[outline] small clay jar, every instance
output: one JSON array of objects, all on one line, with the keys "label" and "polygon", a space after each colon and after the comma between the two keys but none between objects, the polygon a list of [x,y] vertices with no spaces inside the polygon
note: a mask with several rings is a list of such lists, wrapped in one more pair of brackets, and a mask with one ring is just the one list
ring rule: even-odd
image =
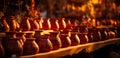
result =
[{"label": "small clay jar", "polygon": [[101,36],[100,31],[96,28],[89,28],[88,31],[90,33],[92,33],[93,38],[93,42],[96,42],[101,40]]},{"label": "small clay jar", "polygon": [[71,44],[72,46],[79,45],[80,44],[80,40],[77,34],[77,32],[71,32],[70,41],[71,39]]},{"label": "small clay jar", "polygon": [[35,31],[24,31],[26,35],[24,36],[27,38],[33,38],[35,33]]},{"label": "small clay jar", "polygon": [[37,43],[40,49],[39,53],[40,52],[48,52],[52,50],[53,48],[53,46],[49,38],[49,35],[47,34],[44,35],[40,37],[42,38],[37,42],[39,43]]},{"label": "small clay jar", "polygon": [[33,30],[35,31],[34,38],[37,38],[35,40],[37,44],[40,40],[42,35],[43,30]]},{"label": "small clay jar", "polygon": [[69,34],[60,34],[61,44],[62,42],[62,47],[66,47],[71,46],[71,41],[69,36],[67,35]]},{"label": "small clay jar", "polygon": [[35,42],[35,38],[26,38],[26,40],[23,46],[23,55],[33,55],[39,53],[39,47],[37,43]]},{"label": "small clay jar", "polygon": [[66,28],[66,25],[65,18],[58,18],[59,30],[62,30]]},{"label": "small clay jar", "polygon": [[51,27],[50,18],[46,18],[46,20],[45,18],[42,24],[42,25],[43,28],[41,29],[46,30],[50,30],[52,26]]},{"label": "small clay jar", "polygon": [[52,25],[51,29],[56,31],[59,30],[59,26],[58,21],[57,19],[52,19],[50,20],[51,24],[51,27]]},{"label": "small clay jar", "polygon": [[4,58],[5,56],[5,51],[3,46],[0,42],[0,58]]},{"label": "small clay jar", "polygon": [[54,51],[55,50],[61,48],[62,45],[61,42],[59,35],[60,34],[58,30],[58,32],[56,31],[52,32],[50,32],[50,38],[49,38],[53,46]]},{"label": "small clay jar", "polygon": [[8,57],[10,57],[14,55],[19,56],[21,56],[23,52],[23,48],[20,42],[20,39],[18,38],[10,38],[8,39],[7,40],[5,47],[4,45],[5,51],[6,53],[4,54]]},{"label": "small clay jar", "polygon": [[30,31],[31,28],[29,20],[29,17],[25,17],[24,20],[23,18],[20,24],[20,28],[23,30],[21,31]]},{"label": "small clay jar", "polygon": [[80,40],[80,44],[84,44],[89,42],[89,40],[87,34],[88,33],[78,33],[78,36]]},{"label": "small clay jar", "polygon": [[20,39],[21,44],[23,45],[26,40],[25,33],[26,32],[16,32],[16,37]]}]

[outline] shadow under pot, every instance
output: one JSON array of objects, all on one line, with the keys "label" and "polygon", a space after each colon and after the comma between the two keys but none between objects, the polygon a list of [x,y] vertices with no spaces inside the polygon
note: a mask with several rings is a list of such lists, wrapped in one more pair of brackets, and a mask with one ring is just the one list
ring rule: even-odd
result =
[{"label": "shadow under pot", "polygon": [[26,38],[26,40],[23,46],[23,55],[33,55],[39,53],[39,47],[37,43],[35,42],[35,38]]}]

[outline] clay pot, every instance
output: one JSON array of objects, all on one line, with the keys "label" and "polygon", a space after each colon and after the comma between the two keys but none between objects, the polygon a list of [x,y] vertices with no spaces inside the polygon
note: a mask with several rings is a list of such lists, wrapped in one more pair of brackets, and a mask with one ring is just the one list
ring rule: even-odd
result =
[{"label": "clay pot", "polygon": [[88,31],[87,36],[89,40],[89,42],[93,42],[93,33],[89,33]]},{"label": "clay pot", "polygon": [[39,47],[37,43],[35,42],[35,38],[26,38],[26,40],[23,46],[23,55],[31,55],[39,53]]},{"label": "clay pot", "polygon": [[8,17],[6,21],[8,24],[10,28],[10,31],[15,31],[20,28],[20,27],[14,16],[9,16],[11,17]]},{"label": "clay pot", "polygon": [[66,29],[72,29],[72,25],[70,19],[65,19],[66,25]]},{"label": "clay pot", "polygon": [[94,43],[95,42],[100,41],[101,40],[101,36],[100,31],[96,28],[89,28],[88,31],[90,33],[92,33]]},{"label": "clay pot", "polygon": [[16,38],[10,38],[8,39],[7,39],[5,47],[4,45],[5,50],[6,54],[5,52],[6,56],[10,57],[14,55],[19,56],[21,56],[23,52],[23,48],[20,42],[20,39]]},{"label": "clay pot", "polygon": [[29,29],[33,31],[35,29],[39,30],[39,26],[38,22],[34,19],[33,18],[29,18],[29,20],[31,28],[32,29]]},{"label": "clay pot", "polygon": [[56,31],[59,30],[59,26],[57,18],[56,20],[54,19],[52,19],[51,22],[51,27],[52,25],[51,29]]},{"label": "clay pot", "polygon": [[53,46],[54,51],[55,50],[61,48],[62,45],[61,42],[59,35],[59,32],[55,31],[54,32],[50,32],[50,38],[49,38]]},{"label": "clay pot", "polygon": [[76,32],[71,32],[70,41],[71,39],[71,45],[75,46],[76,45],[80,44],[80,40]]},{"label": "clay pot", "polygon": [[39,25],[39,30],[42,30],[43,26],[42,27],[43,19],[41,18],[40,18],[36,19],[36,20]]},{"label": "clay pot", "polygon": [[52,50],[53,48],[52,44],[49,38],[49,35],[45,35],[47,34],[43,35],[39,41],[37,42],[39,43],[37,43],[40,49],[39,53],[40,52],[48,52]]},{"label": "clay pot", "polygon": [[68,35],[69,34],[60,34],[61,44],[62,42],[62,47],[66,47],[71,46],[71,41]]},{"label": "clay pot", "polygon": [[101,40],[107,40],[108,38],[108,31],[107,33],[106,28],[98,28],[100,31],[101,36]]},{"label": "clay pot", "polygon": [[24,20],[23,18],[20,24],[20,28],[23,30],[21,31],[30,31],[31,28],[29,20],[29,17],[25,17]]},{"label": "clay pot", "polygon": [[23,45],[26,40],[25,33],[26,32],[16,32],[16,37],[20,39],[21,44]]},{"label": "clay pot", "polygon": [[58,18],[59,29],[62,30],[66,28],[66,25],[65,18]]},{"label": "clay pot", "polygon": [[46,20],[45,18],[42,24],[44,30],[50,30],[51,28],[50,18],[47,18]]},{"label": "clay pot", "polygon": [[33,30],[35,31],[34,38],[36,38],[35,42],[36,41],[38,43],[40,41],[42,34],[43,31],[41,30]]},{"label": "clay pot", "polygon": [[82,33],[86,33],[87,31],[87,27],[85,26],[79,26],[79,32]]},{"label": "clay pot", "polygon": [[4,58],[5,54],[5,51],[2,44],[0,42],[0,58]]},{"label": "clay pot", "polygon": [[9,32],[10,30],[10,28],[7,22],[6,23],[6,19],[7,18],[3,17],[0,19],[2,20],[3,28],[5,30],[1,30],[4,32]]},{"label": "clay pot", "polygon": [[26,35],[24,36],[27,38],[33,38],[35,33],[35,31],[24,31]]},{"label": "clay pot", "polygon": [[89,40],[87,34],[88,33],[78,33],[78,36],[80,40],[80,44],[84,44],[89,42]]}]

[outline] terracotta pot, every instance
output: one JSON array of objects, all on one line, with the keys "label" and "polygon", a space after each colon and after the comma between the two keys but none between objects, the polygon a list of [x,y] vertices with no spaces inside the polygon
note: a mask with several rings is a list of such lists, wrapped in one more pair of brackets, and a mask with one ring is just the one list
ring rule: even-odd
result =
[{"label": "terracotta pot", "polygon": [[0,42],[0,58],[4,58],[5,56],[5,51],[2,44]]},{"label": "terracotta pot", "polygon": [[66,25],[65,18],[58,18],[59,29],[62,30],[66,28]]},{"label": "terracotta pot", "polygon": [[39,53],[40,52],[48,52],[52,50],[53,48],[52,44],[49,38],[49,35],[46,35],[46,34],[42,36],[40,40],[41,41],[37,41],[39,42],[37,43],[40,49]]},{"label": "terracotta pot", "polygon": [[82,33],[86,33],[87,31],[87,27],[85,26],[78,26],[79,28],[79,32]]},{"label": "terracotta pot", "polygon": [[59,35],[59,32],[55,31],[54,32],[50,32],[50,38],[49,38],[53,46],[54,51],[55,50],[61,48],[62,45],[61,42]]},{"label": "terracotta pot", "polygon": [[100,31],[101,36],[101,40],[107,40],[108,38],[108,31],[107,33],[106,28],[98,28]]},{"label": "terracotta pot", "polygon": [[71,46],[71,41],[68,35],[69,34],[60,34],[61,44],[62,42],[62,47],[66,47]]},{"label": "terracotta pot", "polygon": [[51,29],[56,31],[59,30],[59,26],[58,21],[57,19],[52,19],[51,22],[51,27],[52,25]]},{"label": "terracotta pot", "polygon": [[28,38],[33,38],[35,33],[35,31],[25,31],[25,35],[26,33],[25,37]]},{"label": "terracotta pot", "polygon": [[41,18],[40,18],[36,19],[36,20],[39,25],[39,30],[42,30],[43,29],[42,22],[43,24],[43,19]]},{"label": "terracotta pot", "polygon": [[20,24],[20,28],[23,30],[21,31],[30,31],[31,28],[29,20],[29,17],[25,17],[24,20],[23,18]]},{"label": "terracotta pot", "polygon": [[50,30],[51,28],[50,18],[47,18],[46,20],[45,18],[42,24],[44,30]]},{"label": "terracotta pot", "polygon": [[36,41],[38,43],[40,41],[42,34],[43,31],[41,30],[33,30],[35,31],[34,38],[36,38],[35,42]]},{"label": "terracotta pot", "polygon": [[93,42],[93,33],[89,33],[88,31],[87,36],[89,40],[89,42]]},{"label": "terracotta pot", "polygon": [[29,18],[29,20],[31,28],[32,29],[29,29],[33,31],[35,29],[39,30],[39,26],[38,22],[34,19],[33,18]]},{"label": "terracotta pot", "polygon": [[39,47],[37,43],[35,42],[35,38],[26,38],[26,40],[23,46],[23,55],[31,55],[39,53]]},{"label": "terracotta pot", "polygon": [[72,26],[72,31],[75,32],[79,32],[79,26]]},{"label": "terracotta pot", "polygon": [[11,16],[6,19],[8,20],[6,20],[10,28],[10,31],[17,31],[15,30],[20,28],[20,27],[14,16]]},{"label": "terracotta pot", "polygon": [[89,42],[89,40],[87,36],[87,33],[78,33],[78,36],[80,40],[80,44],[84,44]]},{"label": "terracotta pot", "polygon": [[3,17],[0,19],[2,20],[3,28],[4,28],[3,32],[9,32],[10,30],[10,28],[7,22],[6,23],[6,19],[7,18]]},{"label": "terracotta pot", "polygon": [[16,37],[20,39],[21,44],[23,45],[26,40],[25,33],[26,32],[16,32]]},{"label": "terracotta pot", "polygon": [[89,33],[93,33],[92,36],[93,36],[93,40],[94,42],[102,40],[101,39],[101,35],[99,30],[95,28],[89,28],[88,31]]},{"label": "terracotta pot", "polygon": [[75,46],[76,45],[80,44],[80,40],[76,32],[71,32],[70,41],[71,39],[71,45]]},{"label": "terracotta pot", "polygon": [[21,44],[19,39],[17,38],[10,38],[8,39],[7,39],[5,47],[4,45],[5,50],[6,54],[5,52],[6,56],[10,57],[14,55],[19,56],[21,56],[23,52],[23,48]]},{"label": "terracotta pot", "polygon": [[72,25],[70,19],[65,19],[66,25],[66,29],[72,29]]},{"label": "terracotta pot", "polygon": [[116,34],[115,36],[115,32],[111,31],[108,32],[109,39],[111,39],[115,38]]}]

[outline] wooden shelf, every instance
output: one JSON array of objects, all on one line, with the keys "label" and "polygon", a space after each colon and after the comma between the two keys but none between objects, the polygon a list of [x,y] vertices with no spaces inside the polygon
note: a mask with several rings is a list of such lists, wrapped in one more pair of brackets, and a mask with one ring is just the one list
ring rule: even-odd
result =
[{"label": "wooden shelf", "polygon": [[84,52],[89,53],[99,49],[105,46],[113,44],[120,44],[120,38],[113,38],[115,39],[110,39],[102,41],[89,43],[85,44],[81,44],[76,46],[70,46],[65,48],[61,48],[57,50],[54,50],[49,52],[39,53],[34,55],[20,56],[20,58],[57,58],[65,56],[70,55],[76,54],[84,50]]}]

